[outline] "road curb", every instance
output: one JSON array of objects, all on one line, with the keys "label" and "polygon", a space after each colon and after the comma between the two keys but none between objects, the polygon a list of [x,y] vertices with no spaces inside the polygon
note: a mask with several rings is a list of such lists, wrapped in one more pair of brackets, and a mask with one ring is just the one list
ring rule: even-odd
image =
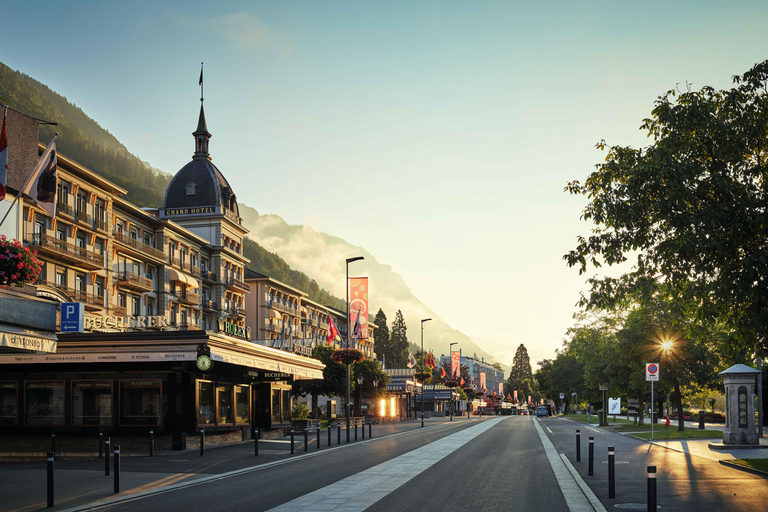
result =
[{"label": "road curb", "polygon": [[768,477],[768,472],[757,469],[744,466],[725,460],[720,460],[718,461],[721,465],[737,469],[742,471],[751,473],[759,476]]}]

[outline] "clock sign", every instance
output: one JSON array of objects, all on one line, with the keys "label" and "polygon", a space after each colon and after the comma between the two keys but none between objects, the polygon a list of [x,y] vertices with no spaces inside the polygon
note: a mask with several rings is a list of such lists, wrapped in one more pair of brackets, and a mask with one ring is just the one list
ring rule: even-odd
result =
[{"label": "clock sign", "polygon": [[200,345],[197,352],[196,367],[201,371],[207,371],[212,368],[213,362],[211,359],[210,348],[206,345]]}]

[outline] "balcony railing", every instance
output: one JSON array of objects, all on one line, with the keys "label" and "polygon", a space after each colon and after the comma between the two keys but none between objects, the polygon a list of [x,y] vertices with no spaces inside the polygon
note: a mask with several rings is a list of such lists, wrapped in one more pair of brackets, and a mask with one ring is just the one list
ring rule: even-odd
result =
[{"label": "balcony railing", "polygon": [[88,265],[92,267],[104,267],[104,260],[103,256],[58,239],[49,235],[41,234],[35,234],[28,243],[31,247],[35,247],[58,254]]},{"label": "balcony railing", "polygon": [[200,294],[193,292],[189,290],[182,290],[178,295],[179,300],[186,303],[199,304],[200,302]]},{"label": "balcony railing", "polygon": [[224,284],[228,286],[232,286],[237,287],[244,290],[250,291],[250,286],[242,280],[232,277],[228,277],[230,278],[223,279]]},{"label": "balcony railing", "polygon": [[127,245],[141,252],[158,259],[164,259],[165,257],[164,252],[149,245],[137,239],[130,237],[127,233],[114,232],[114,239],[122,244]]},{"label": "balcony railing", "polygon": [[109,229],[109,224],[107,220],[97,218],[93,218],[93,228],[95,229],[106,233]]},{"label": "balcony railing", "polygon": [[218,307],[217,303],[211,300],[205,300],[205,298],[202,302],[203,308],[207,310],[216,310],[219,308]]},{"label": "balcony railing", "polygon": [[215,282],[217,281],[217,278],[215,273],[206,270],[202,270],[200,274],[202,278],[202,279]]},{"label": "balcony railing", "polygon": [[242,222],[241,218],[236,215],[233,211],[226,208],[222,208],[225,217],[237,224],[241,224]]},{"label": "balcony railing", "polygon": [[151,291],[153,286],[152,280],[127,271],[123,271],[117,273],[117,284],[136,289],[147,291]]},{"label": "balcony railing", "polygon": [[75,210],[73,216],[74,220],[85,224],[90,227],[93,225],[91,215],[79,210]]},{"label": "balcony railing", "polygon": [[57,213],[66,215],[70,217],[74,216],[73,215],[73,207],[70,205],[64,202],[58,202],[58,200],[56,206],[57,209]]},{"label": "balcony railing", "polygon": [[230,314],[240,316],[246,316],[246,312],[245,308],[231,305],[228,310]]},{"label": "balcony railing", "polygon": [[122,306],[116,306],[112,305],[114,306],[110,306],[109,311],[112,316],[126,316],[127,310],[126,312],[126,307]]},{"label": "balcony railing", "polygon": [[192,265],[191,264],[190,269],[194,276],[195,275],[200,275],[200,267]]},{"label": "balcony railing", "polygon": [[64,293],[77,302],[82,302],[88,305],[100,307],[104,308],[104,296],[100,296],[88,293],[84,291],[71,288],[64,285],[49,281],[38,279],[35,284],[48,286],[56,289]]}]

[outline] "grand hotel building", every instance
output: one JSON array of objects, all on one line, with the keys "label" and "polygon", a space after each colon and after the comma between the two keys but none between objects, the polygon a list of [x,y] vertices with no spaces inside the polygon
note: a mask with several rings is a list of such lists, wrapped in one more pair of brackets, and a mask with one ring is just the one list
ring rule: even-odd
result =
[{"label": "grand hotel building", "polygon": [[[329,315],[344,334],[347,328],[344,313],[310,301],[303,292],[246,268],[249,261],[243,254],[244,228],[233,189],[211,160],[205,115],[201,104],[192,160],[178,171],[169,184],[161,208],[139,208],[122,198],[127,191],[59,153],[57,216],[52,219],[22,197],[3,229],[37,250],[44,267],[37,283],[22,288],[1,290],[4,303],[16,304],[22,313],[8,318],[0,310],[0,332],[22,332],[30,339],[48,339],[50,344],[30,350],[0,344],[0,433],[71,431],[144,432],[147,427],[171,435],[177,446],[182,432],[209,431],[222,433],[241,431],[246,438],[254,427],[273,429],[291,424],[291,383],[296,379],[322,379],[323,364],[311,357],[311,346],[326,337]],[[3,213],[29,174],[43,147],[37,143],[37,126],[25,115],[9,111],[9,192]],[[60,315],[59,303],[83,303],[85,332],[65,333],[30,328],[39,324],[59,326],[49,315]],[[23,318],[25,308],[45,318]],[[206,365],[205,356],[209,356],[213,366]],[[366,354],[375,358],[371,345]]]}]

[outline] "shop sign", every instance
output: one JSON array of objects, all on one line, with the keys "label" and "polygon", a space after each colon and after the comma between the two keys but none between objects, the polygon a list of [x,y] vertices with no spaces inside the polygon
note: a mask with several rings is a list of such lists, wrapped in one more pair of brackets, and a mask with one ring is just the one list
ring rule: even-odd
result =
[{"label": "shop sign", "polygon": [[212,214],[216,214],[216,207],[196,207],[194,208],[183,208],[165,209],[165,216],[178,216],[193,215]]},{"label": "shop sign", "polygon": [[245,371],[245,377],[263,381],[283,381],[290,380],[294,377],[292,374],[280,372],[254,371]]},{"label": "shop sign", "polygon": [[103,316],[85,315],[84,320],[84,326],[86,330],[100,329],[105,328],[117,329],[136,328],[164,327],[168,327],[166,316],[126,316],[122,317],[112,316]]},{"label": "shop sign", "polygon": [[240,326],[230,322],[228,322],[222,318],[218,318],[218,331],[225,334],[247,340],[251,340],[251,327],[246,327]]},{"label": "shop sign", "polygon": [[196,352],[172,352],[168,353],[160,352],[136,352],[132,353],[110,353],[66,354],[30,355],[7,355],[0,356],[0,364],[22,364],[45,363],[68,363],[72,362],[89,363],[122,362],[141,362],[194,361],[196,357]]},{"label": "shop sign", "polygon": [[5,347],[30,351],[47,352],[56,352],[56,340],[29,335],[23,332],[0,332],[0,347]]},{"label": "shop sign", "polygon": [[310,357],[312,354],[312,348],[310,347],[299,344],[293,344],[293,352],[297,354]]}]

